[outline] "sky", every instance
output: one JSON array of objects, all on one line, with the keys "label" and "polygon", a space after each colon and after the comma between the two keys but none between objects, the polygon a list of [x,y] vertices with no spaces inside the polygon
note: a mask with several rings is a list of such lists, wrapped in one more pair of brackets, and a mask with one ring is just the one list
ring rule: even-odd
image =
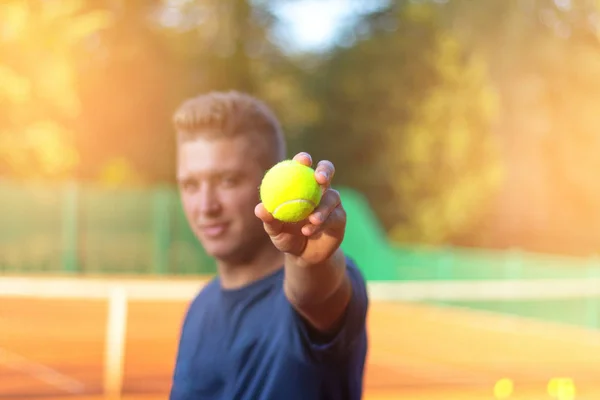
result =
[{"label": "sky", "polygon": [[297,0],[289,1],[284,5],[276,7],[274,11],[280,20],[279,32],[287,42],[298,50],[304,50],[319,51],[331,45],[340,29],[352,22],[354,18],[362,13],[379,8],[384,1],[380,0]]},{"label": "sky", "polygon": [[[387,0],[288,0],[278,3],[272,11],[280,21],[275,29],[278,39],[285,43],[287,50],[298,51],[319,51],[326,50],[334,41],[339,32],[345,25],[349,24],[362,13],[374,10],[385,4]],[[184,18],[180,8],[191,0],[166,0],[166,6],[161,12],[159,18],[162,24],[169,26],[176,26],[181,23]]]},{"label": "sky", "polygon": [[348,5],[348,1],[344,0],[300,0],[302,1],[291,2],[284,6],[276,8],[275,13],[281,20],[280,28],[284,28],[287,32],[286,41],[291,41],[295,47],[301,50],[319,50],[330,45],[335,37],[338,30],[354,15],[353,10]]}]

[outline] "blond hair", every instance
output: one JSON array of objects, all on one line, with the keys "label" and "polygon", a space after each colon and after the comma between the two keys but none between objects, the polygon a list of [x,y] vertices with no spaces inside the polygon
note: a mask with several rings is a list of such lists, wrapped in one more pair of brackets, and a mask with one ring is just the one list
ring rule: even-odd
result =
[{"label": "blond hair", "polygon": [[214,91],[185,100],[173,115],[173,123],[180,143],[200,137],[227,138],[246,136],[261,140],[267,145],[267,152],[266,157],[269,163],[273,164],[285,158],[286,149],[285,140],[279,121],[271,109],[262,101],[250,95],[236,91],[220,92]]}]

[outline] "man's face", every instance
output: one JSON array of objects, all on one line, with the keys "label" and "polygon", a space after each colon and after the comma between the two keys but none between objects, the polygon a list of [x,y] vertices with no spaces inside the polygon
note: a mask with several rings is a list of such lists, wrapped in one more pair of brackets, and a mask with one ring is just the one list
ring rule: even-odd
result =
[{"label": "man's face", "polygon": [[261,222],[254,214],[254,209],[259,200],[258,188],[265,170],[260,164],[256,146],[248,137],[222,138],[217,139],[200,137],[180,144],[178,160],[178,177],[183,205],[187,219],[192,229],[209,255],[223,261],[236,262],[252,255],[268,239]]}]

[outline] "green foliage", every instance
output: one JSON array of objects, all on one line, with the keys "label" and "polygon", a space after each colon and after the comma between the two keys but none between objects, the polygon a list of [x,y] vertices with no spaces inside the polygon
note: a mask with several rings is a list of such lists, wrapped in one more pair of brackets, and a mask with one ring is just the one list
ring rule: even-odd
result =
[{"label": "green foliage", "polygon": [[[78,115],[76,126],[78,133],[77,147],[81,155],[81,161],[78,168],[80,179],[100,182],[110,185],[117,183],[133,185],[170,180],[172,173],[174,154],[174,143],[170,129],[170,120],[176,98],[179,99],[177,59],[173,57],[169,42],[156,27],[151,16],[160,1],[97,0],[85,2],[90,9],[102,10],[112,16],[113,22],[110,27],[95,35],[77,61],[78,82],[77,91],[81,99],[81,111]],[[120,173],[115,173],[115,165],[119,165]]]},{"label": "green foliage", "polygon": [[[490,131],[497,111],[497,100],[482,60],[464,50],[455,38],[440,27],[433,9],[426,5],[407,5],[371,21],[371,35],[348,48],[338,50],[321,68],[322,76],[314,88],[314,97],[322,100],[323,118],[314,130],[312,150],[320,156],[332,157],[340,171],[338,183],[352,186],[364,192],[395,240],[440,243],[468,229],[478,216],[499,183],[501,176],[496,143]],[[377,28],[383,16],[388,27],[392,17],[396,30]]]},{"label": "green foliage", "polygon": [[463,243],[479,246],[518,246],[537,251],[582,254],[598,253],[600,236],[597,229],[589,228],[600,224],[600,190],[596,171],[600,170],[598,127],[600,123],[596,94],[600,86],[600,31],[596,22],[600,16],[599,2],[572,0],[565,8],[550,0],[539,0],[534,2],[493,0],[478,2],[454,0],[439,8],[440,14],[465,45],[482,53],[491,69],[491,77],[499,92],[502,112],[497,126],[502,142],[506,178],[495,207],[482,222],[480,230],[486,230],[485,236],[475,232],[463,238]]},{"label": "green foliage", "polygon": [[598,251],[600,231],[589,228],[600,224],[600,191],[596,174],[600,167],[598,131],[600,120],[595,97],[600,85],[599,1],[508,0],[390,1],[388,8],[367,7],[369,14],[357,14],[332,51],[314,54],[290,54],[273,39],[276,20],[271,10],[289,0],[130,1],[126,0],[8,1],[0,4],[0,175],[20,179],[64,179],[72,176],[117,187],[174,180],[175,146],[170,120],[173,110],[186,97],[210,90],[235,89],[251,92],[266,100],[281,118],[290,142],[289,155],[301,150],[311,151],[315,159],[330,159],[337,165],[336,184],[350,186],[365,194],[393,239],[401,242],[453,243],[502,247],[519,246],[535,250]]},{"label": "green foliage", "polygon": [[78,162],[79,155],[76,149],[72,121],[80,110],[80,101],[76,89],[76,74],[74,62],[81,43],[91,35],[109,24],[111,16],[101,11],[82,12],[82,2],[73,0],[60,2],[34,1],[5,1],[0,6],[0,19],[2,23],[0,30],[0,174],[23,178],[63,178],[72,174]]},{"label": "green foliage", "polygon": [[[274,104],[284,118],[295,119],[287,105],[296,103],[298,81],[291,64],[268,39],[270,18],[266,8],[241,0],[215,0],[182,2],[140,1],[121,1],[99,1],[97,6],[114,14],[115,21],[112,27],[100,34],[90,55],[80,66],[81,75],[80,90],[83,101],[83,109],[79,119],[82,137],[79,144],[85,160],[81,168],[84,178],[94,180],[118,176],[130,183],[174,182],[175,142],[171,120],[173,111],[184,99],[206,91],[235,89],[256,94]],[[130,172],[115,174],[114,160],[119,160],[120,169],[126,168]],[[171,19],[165,19],[165,13],[171,15]]]}]

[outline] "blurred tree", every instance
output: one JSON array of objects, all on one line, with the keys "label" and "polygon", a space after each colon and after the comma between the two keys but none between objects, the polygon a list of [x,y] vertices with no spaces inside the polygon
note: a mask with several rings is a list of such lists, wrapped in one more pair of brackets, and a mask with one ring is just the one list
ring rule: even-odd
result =
[{"label": "blurred tree", "polygon": [[79,144],[85,163],[83,177],[95,180],[104,175],[106,169],[112,170],[115,158],[126,163],[133,173],[124,176],[137,176],[136,182],[173,182],[175,150],[171,121],[172,112],[184,98],[212,90],[241,90],[258,95],[274,107],[292,134],[301,126],[306,114],[314,113],[314,107],[303,105],[303,95],[298,78],[299,70],[270,39],[270,27],[274,20],[269,10],[269,2],[250,2],[246,0],[146,1],[102,0],[89,0],[89,9],[100,9],[110,12],[115,20],[111,28],[97,35],[89,43],[89,54],[80,64],[80,91],[83,104],[79,127],[83,133]]},{"label": "blurred tree", "polygon": [[76,149],[73,122],[80,109],[80,100],[76,91],[76,74],[74,63],[83,40],[108,25],[110,21],[109,15],[102,12],[83,12],[81,1],[74,0],[61,2],[35,1],[16,1],[8,0],[0,5],[0,105],[0,175],[23,179],[62,179],[73,175],[79,161],[79,155]]},{"label": "blurred tree", "polygon": [[163,14],[163,24],[170,26],[170,36],[178,39],[173,41],[176,57],[182,61],[179,83],[181,96],[192,96],[205,91],[234,89],[248,92],[261,98],[274,108],[280,119],[290,140],[291,153],[301,146],[301,137],[304,130],[316,117],[318,111],[316,103],[308,98],[303,86],[304,79],[310,79],[310,71],[303,69],[301,60],[286,53],[272,35],[276,20],[272,10],[275,4],[283,3],[287,0],[250,1],[246,0],[203,0],[188,2],[179,6],[168,6]]},{"label": "blurred tree", "polygon": [[77,125],[79,133],[77,144],[82,156],[81,180],[105,181],[107,170],[113,170],[115,159],[131,172],[122,177],[137,176],[136,181],[126,181],[121,184],[149,183],[169,179],[173,161],[174,146],[170,131],[170,117],[176,91],[178,75],[177,60],[172,56],[169,42],[151,18],[161,1],[87,0],[87,7],[91,10],[101,10],[110,14],[114,20],[110,28],[98,33],[87,42],[87,52],[77,65],[79,74],[78,88],[82,103]]},{"label": "blurred tree", "polygon": [[372,14],[351,32],[349,45],[336,50],[320,68],[318,79],[312,83],[313,97],[318,99],[323,116],[314,126],[309,147],[317,158],[331,158],[339,168],[337,183],[355,187],[365,193],[395,240],[436,244],[446,241],[470,228],[498,185],[501,174],[498,161],[496,143],[491,132],[497,105],[495,93],[487,77],[485,65],[482,60],[466,51],[441,25],[432,5],[399,2],[391,8]]},{"label": "blurred tree", "polygon": [[142,184],[143,180],[136,171],[132,169],[131,163],[126,159],[121,157],[119,158],[115,158],[107,161],[99,172],[98,183],[105,187],[112,188],[128,187],[129,186]]},{"label": "blurred tree", "polygon": [[594,171],[600,170],[600,143],[597,132],[600,127],[600,114],[596,112],[596,95],[600,82],[600,2],[584,0],[561,1],[545,0],[491,0],[484,2],[453,0],[439,6],[440,16],[460,38],[461,42],[483,54],[490,65],[491,76],[499,91],[502,111],[497,130],[502,143],[503,157],[506,168],[506,179],[496,203],[475,234],[464,235],[458,243],[492,247],[518,246],[529,250],[587,255],[600,251],[600,232],[594,227],[600,223],[600,184]]}]

